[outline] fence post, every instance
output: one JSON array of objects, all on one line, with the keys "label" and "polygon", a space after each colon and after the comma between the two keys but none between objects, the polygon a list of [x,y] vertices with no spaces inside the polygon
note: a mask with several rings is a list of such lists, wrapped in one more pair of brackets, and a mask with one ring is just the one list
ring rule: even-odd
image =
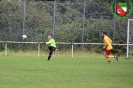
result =
[{"label": "fence post", "polygon": [[5,44],[5,56],[7,56],[7,41]]},{"label": "fence post", "polygon": [[72,59],[74,56],[74,46],[72,42],[71,46],[72,44]]},{"label": "fence post", "polygon": [[53,19],[53,23],[52,36],[54,39],[55,35],[55,22],[56,10],[56,0],[55,0],[54,4],[54,8]]},{"label": "fence post", "polygon": [[[113,43],[115,43],[115,37],[116,33],[115,35],[116,31],[116,17],[114,15],[114,24],[113,37]],[[114,11],[116,14],[116,8],[115,10],[116,6],[116,0],[115,1],[114,8],[115,6]]]},{"label": "fence post", "polygon": [[84,32],[85,20],[85,14],[86,4],[86,0],[85,0],[83,6],[84,6],[83,9],[82,22],[83,20],[82,27],[82,43],[84,43]]},{"label": "fence post", "polygon": [[40,57],[40,43],[38,43],[38,57]]},{"label": "fence post", "polygon": [[[24,0],[23,7],[23,26],[22,30],[24,30],[22,32],[24,36],[25,33],[25,25],[26,13],[26,0]],[[24,39],[23,40],[24,42]]]}]

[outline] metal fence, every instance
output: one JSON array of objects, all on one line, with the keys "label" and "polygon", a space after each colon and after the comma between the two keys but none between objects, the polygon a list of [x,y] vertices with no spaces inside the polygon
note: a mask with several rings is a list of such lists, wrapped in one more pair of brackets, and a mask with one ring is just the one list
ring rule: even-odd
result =
[{"label": "metal fence", "polygon": [[[36,2],[32,1],[10,0],[11,1],[5,0],[1,0],[3,1],[0,1],[1,6],[1,10],[0,19],[1,19],[0,24],[0,40],[5,41],[23,41],[22,36],[24,34],[26,34],[28,38],[25,41],[31,42],[46,41],[46,36],[50,34],[59,42],[85,42],[89,42],[93,41],[89,39],[93,38],[97,38],[100,36],[99,33],[100,31],[105,29],[104,27],[104,23],[100,24],[100,20],[99,22],[95,22],[95,20],[89,20],[92,18],[96,18],[111,19],[110,21],[111,31],[109,32],[113,33],[114,25],[113,16],[111,15],[110,17],[110,11],[107,11],[107,13],[103,13],[102,10],[105,8],[98,8],[101,6],[97,6],[98,9],[94,9],[94,3],[86,0],[82,0],[79,2],[73,2],[65,1],[67,2],[51,1],[42,1]],[[96,27],[90,26],[93,22],[94,24],[95,25],[103,25],[103,29],[101,28],[100,27],[99,31],[94,31]],[[101,3],[102,6],[106,3]],[[90,32],[93,31],[95,32],[95,34]],[[111,35],[112,39],[114,35],[114,34]],[[108,7],[109,9],[109,5],[107,5]],[[89,14],[85,14],[89,12]]]},{"label": "metal fence", "polygon": [[[70,50],[71,54],[70,57],[74,58],[74,52],[77,51],[75,52],[80,51],[82,50],[78,48],[79,45],[84,45],[84,48],[82,48],[83,51],[89,52],[89,53],[93,52],[93,48],[91,47],[87,47],[89,46],[98,47],[104,44],[102,43],[66,43],[64,42],[60,43],[62,42],[57,42],[57,45],[66,45],[64,46],[68,45],[66,46],[71,47]],[[23,44],[22,46],[17,49],[22,50],[24,48],[25,49],[29,47],[24,47],[24,44],[28,44],[31,46],[32,43],[35,47],[34,50],[37,51],[37,56],[40,57],[40,54],[42,51],[41,45],[42,47],[41,42],[20,42],[8,41],[4,42],[6,41],[0,41],[0,44],[3,44],[4,48],[4,52],[5,50],[4,55],[7,56],[8,56],[8,48],[10,45],[11,44],[17,45],[18,43],[19,45]],[[127,45],[131,45],[129,46],[133,45],[133,44],[111,44],[114,46],[122,46],[126,47]],[[101,52],[101,49],[98,50],[97,48],[97,51],[94,52],[98,53]],[[60,50],[60,47],[58,51],[59,51],[59,52],[63,50]],[[127,57],[128,59],[128,55],[127,53]],[[84,49],[86,47],[86,50]],[[83,55],[82,57],[84,57]]]},{"label": "metal fence", "polygon": [[[47,41],[47,35],[53,35],[54,39],[58,42],[75,43],[94,43],[99,42],[97,43],[102,43],[101,31],[106,31],[113,41],[115,44],[119,39],[119,43],[121,43],[125,44],[126,42],[126,34],[126,29],[127,25],[125,25],[121,27],[122,24],[127,24],[127,21],[125,19],[124,21],[118,20],[111,14],[110,9],[110,4],[104,2],[100,3],[100,4],[96,2],[94,4],[93,0],[79,0],[79,2],[61,1],[59,2],[58,0],[52,1],[39,1],[37,2],[25,0],[1,0],[0,3],[0,41],[6,41],[27,42],[36,42]],[[25,35],[23,34],[27,35],[27,39],[23,40],[22,35]],[[86,45],[88,46],[83,46],[87,48],[89,47],[92,48],[94,47],[91,45]],[[82,44],[77,44],[79,45],[74,45],[78,48],[80,48]],[[56,46],[59,48],[64,47],[64,45],[59,45],[61,46]],[[71,50],[71,46],[65,46],[65,48],[70,48]],[[22,47],[23,45],[19,44],[21,45],[17,45],[17,47]],[[3,45],[0,46],[1,48],[3,51]],[[11,48],[15,45],[11,45],[10,49]],[[28,45],[31,47],[36,47],[34,46]]]}]

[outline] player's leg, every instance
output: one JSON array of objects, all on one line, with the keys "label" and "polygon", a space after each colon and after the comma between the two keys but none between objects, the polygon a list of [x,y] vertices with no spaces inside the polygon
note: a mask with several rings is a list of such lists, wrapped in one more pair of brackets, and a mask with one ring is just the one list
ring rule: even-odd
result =
[{"label": "player's leg", "polygon": [[51,46],[48,46],[48,49],[51,50]]},{"label": "player's leg", "polygon": [[55,48],[53,47],[51,47],[48,58],[49,61],[52,55],[55,50]]},{"label": "player's leg", "polygon": [[[115,55],[108,55],[108,58],[115,58],[118,62],[118,57]],[[113,50],[110,50],[110,54],[112,51]]]},{"label": "player's leg", "polygon": [[49,52],[48,60],[50,60],[52,51],[52,47],[50,46],[48,46]]},{"label": "player's leg", "polygon": [[105,57],[106,57],[109,64],[111,63],[111,61],[109,57],[110,51],[111,50],[105,50]]},{"label": "player's leg", "polygon": [[118,62],[118,57],[115,55],[110,55],[107,57],[111,58],[115,58]]}]

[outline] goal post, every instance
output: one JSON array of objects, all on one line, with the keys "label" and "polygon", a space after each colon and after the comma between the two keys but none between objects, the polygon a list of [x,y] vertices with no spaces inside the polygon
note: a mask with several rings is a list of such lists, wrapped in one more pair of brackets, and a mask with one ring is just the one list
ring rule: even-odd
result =
[{"label": "goal post", "polygon": [[127,46],[126,57],[128,58],[133,56],[133,46],[132,48],[133,42],[133,19],[128,19],[127,26]]}]

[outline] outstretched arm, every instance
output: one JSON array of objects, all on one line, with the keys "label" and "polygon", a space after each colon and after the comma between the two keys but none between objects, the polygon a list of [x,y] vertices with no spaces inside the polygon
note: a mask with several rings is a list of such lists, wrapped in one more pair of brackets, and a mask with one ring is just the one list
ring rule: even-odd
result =
[{"label": "outstretched arm", "polygon": [[52,40],[51,40],[47,42],[45,43],[47,44],[51,44],[52,42]]}]

